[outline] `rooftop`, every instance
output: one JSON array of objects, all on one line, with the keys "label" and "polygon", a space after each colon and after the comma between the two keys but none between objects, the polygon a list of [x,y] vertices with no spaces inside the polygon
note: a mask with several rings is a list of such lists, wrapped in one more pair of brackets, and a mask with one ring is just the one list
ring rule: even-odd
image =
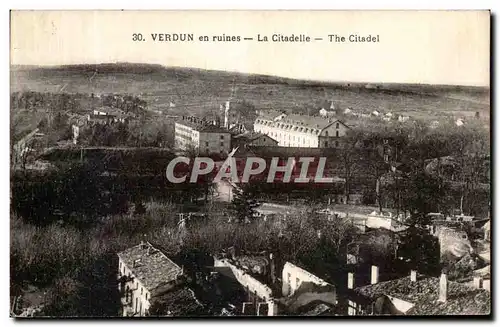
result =
[{"label": "rooftop", "polygon": [[228,130],[217,126],[212,124],[208,121],[199,119],[195,117],[184,117],[183,119],[176,121],[176,123],[182,125],[187,126],[195,130],[200,132],[213,133],[226,133],[230,134]]},{"label": "rooftop", "polygon": [[[291,114],[286,116],[282,119],[275,122],[276,124],[281,123],[289,124],[295,126],[301,126],[313,129],[320,130],[325,128],[331,124],[337,121],[346,126],[344,123],[338,120],[326,119],[324,117],[314,116],[295,114]],[[273,119],[267,116],[260,116],[256,118],[268,121]]]},{"label": "rooftop", "polygon": [[192,290],[186,287],[180,287],[164,294],[153,298],[152,299],[150,314],[154,316],[156,315],[165,316],[198,316],[204,314],[204,307],[198,300]]},{"label": "rooftop", "polygon": [[252,141],[257,139],[263,136],[265,136],[266,135],[261,133],[255,132],[248,132],[234,136],[235,139],[243,139],[248,141]]},{"label": "rooftop", "polygon": [[284,112],[276,110],[270,110],[272,111],[267,111],[261,112],[257,118],[258,118],[266,120],[270,120],[272,121],[278,117],[284,114],[286,115]]},{"label": "rooftop", "polygon": [[491,306],[491,297],[488,291],[481,289],[476,289],[465,284],[448,281],[448,292],[447,301],[443,303],[438,301],[439,291],[439,278],[420,276],[416,282],[411,282],[409,275],[408,277],[382,282],[372,285],[368,285],[356,288],[354,293],[373,300],[385,295],[391,296],[415,304],[406,314],[413,315],[485,315],[490,314]]},{"label": "rooftop", "polygon": [[159,250],[153,247],[150,243],[146,242],[130,248],[119,253],[118,256],[127,267],[131,270],[133,275],[149,290],[151,291],[164,283],[176,280],[178,276],[182,275],[183,271],[182,269]]}]

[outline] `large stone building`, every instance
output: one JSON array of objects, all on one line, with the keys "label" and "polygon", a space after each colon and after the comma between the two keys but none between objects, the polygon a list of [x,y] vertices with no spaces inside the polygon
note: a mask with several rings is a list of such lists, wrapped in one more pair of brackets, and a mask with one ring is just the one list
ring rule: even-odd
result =
[{"label": "large stone building", "polygon": [[291,147],[324,148],[341,147],[341,138],[345,136],[349,128],[346,124],[337,119],[294,114],[287,115],[283,114],[278,115],[272,115],[266,114],[258,117],[254,124],[254,131],[265,134],[278,141],[278,146]]},{"label": "large stone building", "polygon": [[228,130],[198,119],[194,117],[184,117],[183,119],[176,122],[175,125],[175,147],[182,150],[196,149],[199,153],[208,154],[217,153],[222,154],[226,154],[230,152],[231,148],[231,135]]},{"label": "large stone building", "polygon": [[156,316],[174,316],[190,314],[196,315],[202,306],[195,297],[193,291],[186,287],[183,269],[171,260],[167,256],[147,242],[142,243],[118,253],[119,262],[118,271],[118,286],[121,297],[122,312],[123,316],[133,317]]}]

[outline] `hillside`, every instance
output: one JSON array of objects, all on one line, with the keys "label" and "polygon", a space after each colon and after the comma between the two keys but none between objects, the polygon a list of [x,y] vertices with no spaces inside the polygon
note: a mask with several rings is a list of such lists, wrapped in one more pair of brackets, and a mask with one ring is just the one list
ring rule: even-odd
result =
[{"label": "hillside", "polygon": [[297,80],[272,76],[256,75],[186,68],[166,67],[158,65],[119,63],[117,64],[77,65],[50,67],[17,66],[11,67],[11,92],[27,90],[45,92],[92,93],[125,93],[137,95],[148,102],[150,109],[162,111],[166,114],[173,115],[197,114],[208,111],[217,111],[220,104],[229,99],[233,90],[233,100],[248,101],[258,109],[276,109],[314,114],[325,100],[332,100],[337,107],[344,108],[348,107],[363,112],[370,112],[374,110],[397,113],[403,112],[416,118],[472,116],[479,110],[482,117],[489,119],[489,88],[462,86],[403,84],[384,84],[339,82],[335,83]]}]

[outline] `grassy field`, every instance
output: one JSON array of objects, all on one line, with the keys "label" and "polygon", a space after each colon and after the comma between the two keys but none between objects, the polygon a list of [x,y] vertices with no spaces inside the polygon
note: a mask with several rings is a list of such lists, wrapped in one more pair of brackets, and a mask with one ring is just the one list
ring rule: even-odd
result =
[{"label": "grassy field", "polygon": [[[489,120],[490,107],[489,103],[490,93],[489,88],[458,86],[394,84],[332,83],[296,80],[277,77],[183,68],[169,68],[156,65],[128,64],[102,64],[100,65],[83,65],[43,68],[20,66],[11,67],[11,92],[27,90],[43,92],[94,93],[127,93],[139,96],[148,102],[149,109],[159,110],[168,115],[193,115],[210,112],[217,112],[220,105],[233,95],[233,100],[245,100],[253,104],[256,109],[274,109],[316,114],[322,103],[332,100],[340,108],[351,108],[359,112],[369,112],[376,110],[384,112],[405,113],[417,118],[426,119],[438,119],[449,116],[456,117],[471,117],[478,111],[483,119]],[[170,107],[171,101],[176,107]]]}]

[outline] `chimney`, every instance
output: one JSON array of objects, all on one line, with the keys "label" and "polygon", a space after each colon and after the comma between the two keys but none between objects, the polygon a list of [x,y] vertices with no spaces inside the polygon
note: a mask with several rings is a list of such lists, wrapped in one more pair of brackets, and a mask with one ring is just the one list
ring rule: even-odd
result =
[{"label": "chimney", "polygon": [[483,281],[481,277],[479,276],[474,276],[473,279],[473,285],[475,289],[481,289],[482,287]]},{"label": "chimney", "polygon": [[441,302],[446,302],[447,300],[448,285],[448,281],[446,273],[442,273],[440,278],[439,285],[439,294],[438,301]]},{"label": "chimney", "polygon": [[416,282],[417,280],[417,271],[415,270],[411,270],[410,275],[411,282]]},{"label": "chimney", "polygon": [[348,272],[348,286],[347,284],[348,289],[353,289],[354,287],[354,273],[350,272],[349,274]]},{"label": "chimney", "polygon": [[371,284],[377,284],[379,280],[379,268],[378,266],[372,265],[371,270]]}]

